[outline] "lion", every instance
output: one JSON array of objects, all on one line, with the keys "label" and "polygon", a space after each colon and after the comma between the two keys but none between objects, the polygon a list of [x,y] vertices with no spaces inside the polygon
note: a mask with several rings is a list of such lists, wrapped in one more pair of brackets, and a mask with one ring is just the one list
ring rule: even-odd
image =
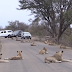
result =
[{"label": "lion", "polygon": [[60,49],[66,49],[66,46],[65,46],[61,44],[60,45]]},{"label": "lion", "polygon": [[30,39],[29,39],[25,42],[30,42]]},{"label": "lion", "polygon": [[10,38],[13,40],[13,37]]},{"label": "lion", "polygon": [[43,42],[46,44],[48,43],[48,40]]},{"label": "lion", "polygon": [[36,46],[33,41],[31,44],[31,46]]},{"label": "lion", "polygon": [[45,44],[51,43],[51,41],[49,40],[44,41]]},{"label": "lion", "polygon": [[55,43],[48,43],[48,45],[53,45],[54,47]]},{"label": "lion", "polygon": [[18,39],[18,36],[16,36],[16,41],[22,41]]},{"label": "lion", "polygon": [[24,43],[23,39],[22,38],[21,43]]},{"label": "lion", "polygon": [[18,54],[16,54],[18,55],[10,58],[6,58],[3,60],[21,60],[25,58],[22,58],[22,51],[17,51]]},{"label": "lion", "polygon": [[44,47],[43,49],[39,51],[39,54],[47,54],[49,53],[45,51],[47,51],[47,48]]},{"label": "lion", "polygon": [[71,60],[62,59],[64,58],[62,56],[63,52],[64,51],[60,51],[56,52],[53,56],[47,57],[45,57],[45,63],[56,63],[67,62],[71,62]]},{"label": "lion", "polygon": [[51,42],[53,41],[47,40],[43,42],[46,44],[51,45],[55,46],[54,45],[56,44]]},{"label": "lion", "polygon": [[0,54],[0,63],[8,63],[10,61],[6,60],[2,60],[2,54]]}]

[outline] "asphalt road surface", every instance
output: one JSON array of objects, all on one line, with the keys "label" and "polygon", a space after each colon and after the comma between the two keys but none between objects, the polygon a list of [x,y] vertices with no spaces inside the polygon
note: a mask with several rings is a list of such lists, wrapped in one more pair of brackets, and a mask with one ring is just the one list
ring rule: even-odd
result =
[{"label": "asphalt road surface", "polygon": [[[9,63],[0,63],[0,72],[71,72],[72,70],[72,63],[70,62],[55,63],[51,63],[51,64],[44,63],[44,61],[45,57],[49,56],[53,56],[51,55],[55,54],[55,52],[60,50],[64,50],[63,58],[68,59],[72,59],[72,50],[66,49],[59,49],[59,47],[57,46],[52,46],[39,42],[35,42],[36,46],[30,46],[31,43],[26,43],[28,42],[24,43],[19,42],[21,41],[16,41],[11,39],[3,38],[1,38],[2,42],[2,48],[1,53],[3,54],[2,59],[7,58],[14,56],[18,55],[17,54],[17,51],[23,51],[22,54],[22,55],[24,59],[25,60],[10,60]],[[49,54],[41,55],[35,55],[39,53],[39,50],[43,48],[44,47],[45,47],[49,50],[46,50],[50,53]]]}]

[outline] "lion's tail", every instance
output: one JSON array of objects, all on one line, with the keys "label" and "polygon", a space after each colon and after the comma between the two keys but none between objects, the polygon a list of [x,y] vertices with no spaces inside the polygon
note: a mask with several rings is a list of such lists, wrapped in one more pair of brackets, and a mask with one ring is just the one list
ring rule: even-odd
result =
[{"label": "lion's tail", "polygon": [[0,63],[8,63],[10,61],[6,60],[0,60]]}]

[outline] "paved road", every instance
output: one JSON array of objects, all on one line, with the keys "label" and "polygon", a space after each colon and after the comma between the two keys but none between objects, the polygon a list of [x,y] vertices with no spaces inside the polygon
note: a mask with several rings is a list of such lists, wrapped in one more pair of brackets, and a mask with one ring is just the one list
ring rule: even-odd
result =
[{"label": "paved road", "polygon": [[[16,52],[17,50],[21,50],[24,52],[22,54],[24,58],[24,60],[10,60],[10,62],[8,63],[1,63],[0,66],[0,72],[71,72],[72,68],[72,63],[67,62],[61,63],[54,63],[50,64],[44,63],[44,59],[46,56],[50,56],[53,55],[56,51],[63,50],[58,48],[60,47],[54,46],[50,46],[46,44],[38,42],[36,42],[34,43],[38,46],[33,46],[33,47],[29,45],[32,43],[22,43],[19,41],[17,41],[9,39],[2,38],[1,41],[2,39],[2,43],[3,47],[1,52],[3,53],[2,59],[11,57],[12,56],[16,56]],[[72,59],[72,51],[70,50],[64,50],[64,52],[63,57],[67,59]],[[39,50],[43,48],[44,47],[46,47],[48,50],[49,54],[43,55],[35,55],[38,54]]]}]

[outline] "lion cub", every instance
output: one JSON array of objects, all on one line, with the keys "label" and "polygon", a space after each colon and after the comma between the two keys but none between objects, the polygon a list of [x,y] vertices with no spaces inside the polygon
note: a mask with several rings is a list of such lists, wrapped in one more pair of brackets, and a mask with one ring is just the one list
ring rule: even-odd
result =
[{"label": "lion cub", "polygon": [[6,60],[2,60],[2,54],[0,54],[0,63],[8,63],[10,61]]},{"label": "lion cub", "polygon": [[48,54],[47,50],[48,49],[44,47],[43,49],[39,51],[39,54]]},{"label": "lion cub", "polygon": [[60,47],[60,49],[66,49],[66,46],[65,46],[61,44]]},{"label": "lion cub", "polygon": [[22,60],[23,59],[22,56],[22,51],[17,51],[18,54],[16,54],[18,55],[10,58],[5,58],[5,60]]},{"label": "lion cub", "polygon": [[47,57],[45,59],[45,63],[56,63],[67,62],[71,62],[71,60],[62,59],[64,58],[62,56],[63,52],[64,51],[60,51],[56,52],[53,56]]},{"label": "lion cub", "polygon": [[31,44],[31,46],[36,46],[33,41]]}]

